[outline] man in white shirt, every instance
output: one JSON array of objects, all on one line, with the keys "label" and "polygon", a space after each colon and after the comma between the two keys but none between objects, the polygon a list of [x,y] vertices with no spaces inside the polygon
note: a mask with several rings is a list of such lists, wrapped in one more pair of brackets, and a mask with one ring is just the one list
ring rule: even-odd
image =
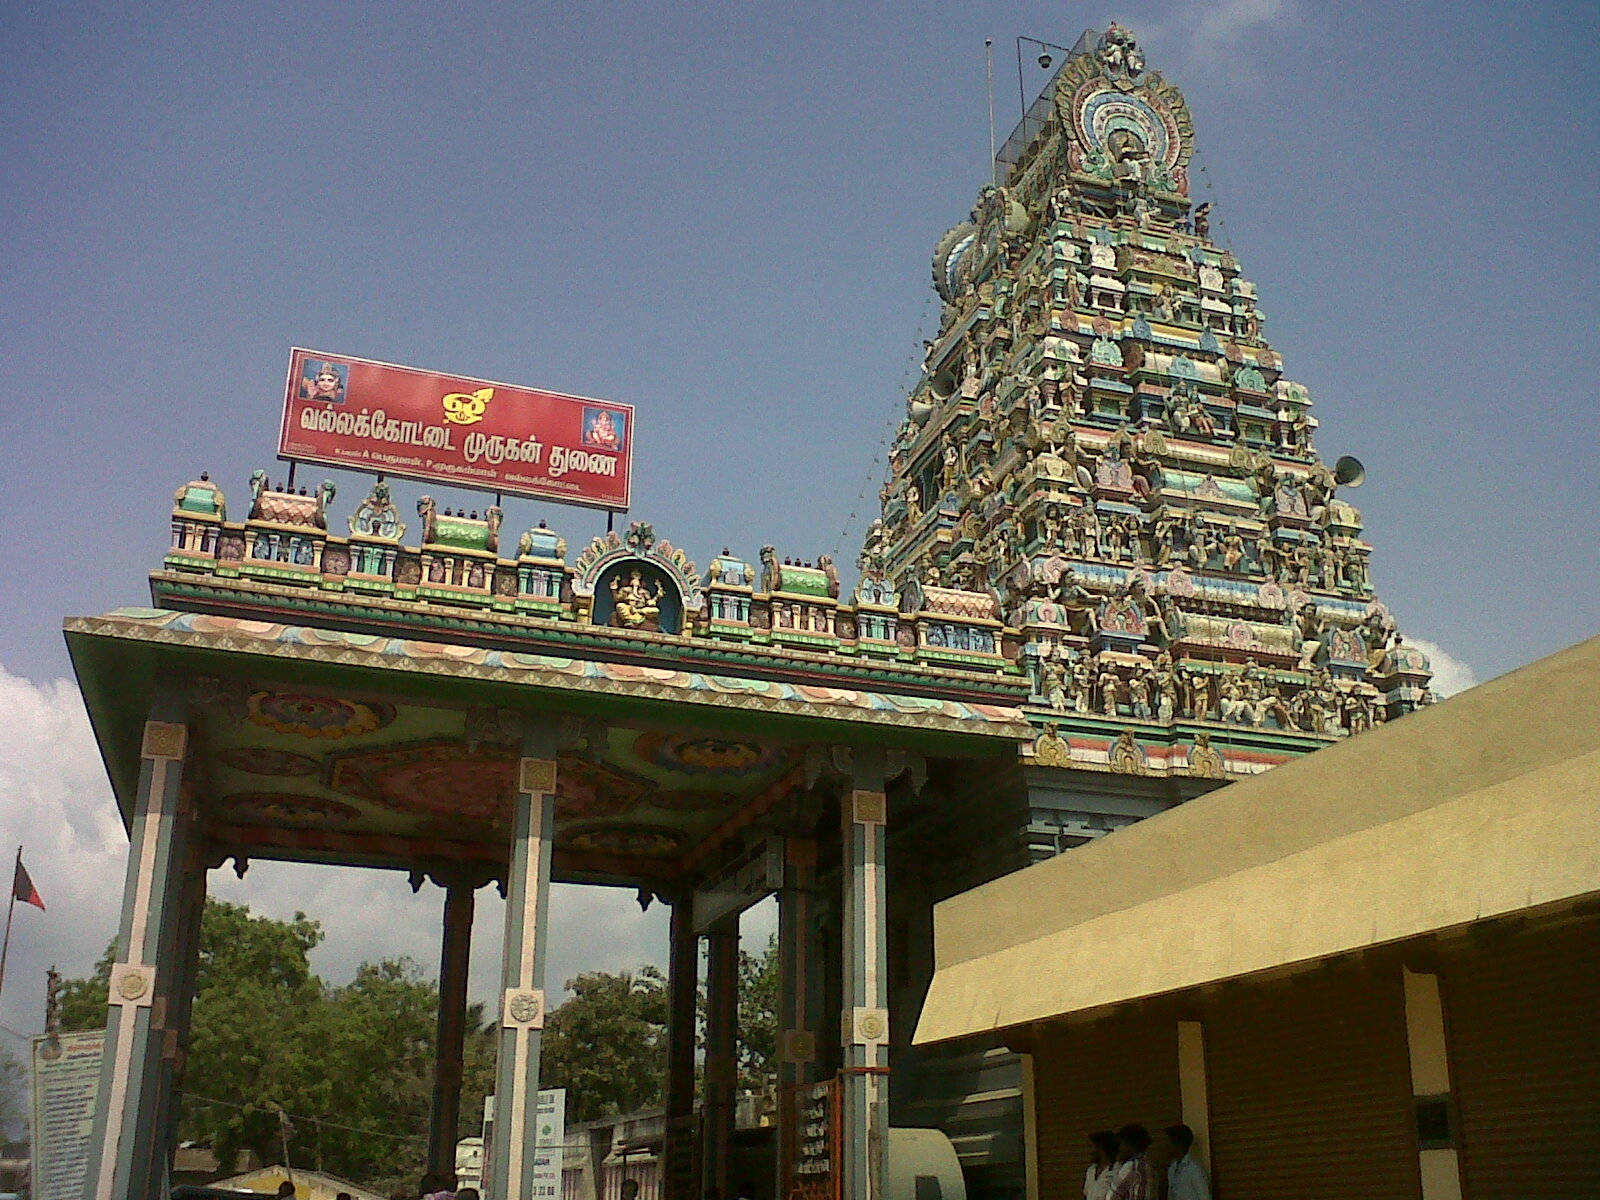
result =
[{"label": "man in white shirt", "polygon": [[1168,1187],[1167,1200],[1213,1200],[1206,1171],[1191,1153],[1194,1137],[1192,1129],[1184,1124],[1176,1124],[1165,1131],[1168,1143],[1169,1161],[1167,1168]]}]

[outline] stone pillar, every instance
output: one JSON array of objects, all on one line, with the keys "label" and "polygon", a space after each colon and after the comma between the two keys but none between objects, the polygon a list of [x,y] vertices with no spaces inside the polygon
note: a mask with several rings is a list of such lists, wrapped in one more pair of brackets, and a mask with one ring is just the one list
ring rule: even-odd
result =
[{"label": "stone pillar", "polygon": [[737,915],[722,920],[707,935],[707,1003],[705,1049],[704,1158],[704,1187],[708,1191],[714,1187],[725,1197],[731,1195],[732,1147],[736,1117],[737,1072],[739,926]]},{"label": "stone pillar", "polygon": [[695,1124],[695,1063],[698,984],[698,939],[694,931],[692,890],[687,888],[674,900],[671,919],[667,1043],[666,1131],[664,1141],[662,1200],[698,1200]]},{"label": "stone pillar", "polygon": [[436,877],[445,887],[439,982],[435,1064],[426,1171],[455,1177],[455,1147],[458,1134],[463,1064],[470,945],[475,904],[475,880],[447,873]]},{"label": "stone pillar", "polygon": [[842,1126],[843,1194],[855,1200],[881,1200],[888,1113],[887,909],[885,860],[887,807],[883,767],[859,750],[853,753],[852,789],[842,798],[842,962],[843,1121]]},{"label": "stone pillar", "polygon": [[90,1157],[85,1195],[88,1200],[139,1200],[162,1193],[172,1103],[161,1093],[169,1088],[177,1050],[176,1037],[167,1038],[168,1014],[175,1008],[173,987],[182,983],[179,930],[183,926],[189,821],[180,809],[179,793],[187,742],[186,709],[173,693],[162,687],[143,733],[138,791],[135,798],[121,922],[110,980],[106,1048],[88,1153]]},{"label": "stone pillar", "polygon": [[152,1013],[152,1025],[159,1028],[164,1039],[162,1054],[162,1078],[158,1096],[165,1107],[158,1116],[165,1140],[153,1148],[152,1178],[164,1179],[177,1147],[179,1103],[178,1091],[182,1087],[186,1068],[191,1014],[197,979],[208,866],[196,838],[187,837],[182,876],[175,886],[177,910],[172,958],[175,968],[157,991]]},{"label": "stone pillar", "polygon": [[525,737],[513,810],[513,837],[508,871],[495,1109],[490,1151],[490,1200],[533,1200],[540,1036],[546,1015],[543,981],[556,778],[555,741],[551,732],[535,727]]},{"label": "stone pillar", "polygon": [[813,960],[814,948],[812,891],[814,887],[817,852],[816,842],[791,836],[785,840],[784,883],[778,894],[779,915],[778,930],[779,971],[778,1052],[779,1104],[778,1108],[779,1180],[773,1195],[786,1196],[791,1186],[789,1152],[795,1143],[797,1107],[794,1089],[814,1080],[816,1053],[815,1007],[811,1000],[816,989],[818,966]]}]

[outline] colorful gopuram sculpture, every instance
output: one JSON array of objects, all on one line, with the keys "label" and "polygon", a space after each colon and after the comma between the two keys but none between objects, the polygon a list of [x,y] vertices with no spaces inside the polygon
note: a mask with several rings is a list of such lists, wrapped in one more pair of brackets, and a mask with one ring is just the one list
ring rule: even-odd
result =
[{"label": "colorful gopuram sculpture", "polygon": [[[1082,41],[1047,91],[1048,115],[1028,142],[1014,139],[1001,183],[983,188],[969,217],[939,240],[932,269],[944,316],[892,450],[889,478],[860,562],[866,577],[948,606],[946,586],[987,598],[1017,641],[1036,704],[1057,712],[1160,723],[1209,722],[1326,737],[1358,731],[1429,701],[1427,659],[1403,643],[1387,610],[1374,596],[1360,514],[1338,490],[1361,480],[1355,460],[1330,469],[1315,450],[1311,396],[1263,336],[1264,316],[1235,256],[1211,239],[1208,205],[1190,202],[1193,126],[1182,94],[1146,68],[1133,34],[1115,25],[1101,37]],[[1110,761],[1130,763],[1137,744],[1129,738]]]}]

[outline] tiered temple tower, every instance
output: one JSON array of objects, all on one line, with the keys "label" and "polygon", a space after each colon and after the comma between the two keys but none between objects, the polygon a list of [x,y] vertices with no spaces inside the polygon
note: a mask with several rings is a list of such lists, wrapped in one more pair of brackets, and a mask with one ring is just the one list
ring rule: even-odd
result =
[{"label": "tiered temple tower", "polygon": [[1361,480],[1353,458],[1330,469],[1315,450],[1311,396],[1265,339],[1255,286],[1210,235],[1209,204],[1190,203],[1193,126],[1182,94],[1146,64],[1132,34],[1114,24],[1104,35],[1086,34],[1014,134],[969,217],[939,240],[932,268],[944,315],[891,453],[890,476],[862,555],[863,573],[909,593],[911,582],[992,594],[1006,625],[1017,630],[1036,705],[1065,714],[1231,725],[1327,737],[1358,731],[1429,701],[1427,659],[1401,642],[1387,609],[1375,598],[1360,514],[1338,491]]},{"label": "tiered temple tower", "polygon": [[[878,1200],[891,1129],[944,1130],[975,1200],[1023,1196],[1024,1065],[997,1040],[913,1048],[910,1036],[934,969],[933,907],[943,899],[1427,703],[1428,667],[1373,596],[1359,514],[1336,491],[1359,481],[1359,465],[1316,456],[1309,396],[1263,339],[1254,291],[1187,195],[1192,130],[1182,96],[1145,66],[1128,32],[1087,35],[1019,128],[969,219],[941,239],[934,266],[945,315],[892,453],[891,476],[851,594],[828,557],[712,555],[705,571],[644,520],[575,548],[541,521],[512,542],[498,502],[463,511],[420,499],[412,539],[384,479],[341,522],[331,482],[311,492],[256,476],[232,519],[219,486],[204,476],[179,489],[149,606],[66,622],[75,667],[132,842],[90,1169],[99,1200],[156,1194],[171,1162],[207,871],[260,857],[395,870],[444,888],[440,1025],[428,1162],[443,1171],[454,1161],[473,893],[495,878],[508,896],[498,1017],[497,1117],[486,1196],[532,1200],[540,1184],[534,1136],[551,881],[623,885],[673,905],[666,1129],[656,1150],[666,1200],[734,1185],[738,915],[768,895],[778,896],[781,987],[774,1195]],[[707,942],[705,1055],[695,1050],[701,937]]]}]

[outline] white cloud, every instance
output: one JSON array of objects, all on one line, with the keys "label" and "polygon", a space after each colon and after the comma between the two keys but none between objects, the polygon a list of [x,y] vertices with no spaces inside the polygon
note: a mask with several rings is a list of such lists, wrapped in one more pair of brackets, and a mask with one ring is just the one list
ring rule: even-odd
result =
[{"label": "white cloud", "polygon": [[1152,65],[1174,79],[1208,76],[1226,80],[1235,85],[1257,85],[1261,79],[1249,43],[1252,36],[1266,29],[1291,23],[1299,18],[1299,0],[1181,0],[1166,19],[1154,22],[1148,30],[1148,42],[1175,60],[1166,64],[1152,56]]},{"label": "white cloud", "polygon": [[1470,665],[1452,655],[1436,643],[1407,635],[1407,643],[1422,651],[1428,658],[1433,670],[1432,689],[1444,698],[1476,686],[1480,681]]},{"label": "white cloud", "polygon": [[1184,23],[1188,25],[1193,54],[1197,57],[1232,54],[1240,50],[1245,37],[1262,27],[1292,18],[1296,13],[1296,7],[1292,0],[1215,0],[1214,3],[1184,4]]},{"label": "white cloud", "polygon": [[[36,684],[0,668],[0,711],[7,715],[0,736],[0,870],[9,886],[12,854],[19,843],[24,849],[24,862],[47,907],[46,913],[18,904],[14,919],[0,1018],[11,1029],[33,1034],[42,1030],[45,969],[54,962],[66,976],[86,974],[116,931],[125,869],[127,842],[78,690],[70,680]],[[8,1038],[13,1049],[23,1053],[27,1048]]]}]

